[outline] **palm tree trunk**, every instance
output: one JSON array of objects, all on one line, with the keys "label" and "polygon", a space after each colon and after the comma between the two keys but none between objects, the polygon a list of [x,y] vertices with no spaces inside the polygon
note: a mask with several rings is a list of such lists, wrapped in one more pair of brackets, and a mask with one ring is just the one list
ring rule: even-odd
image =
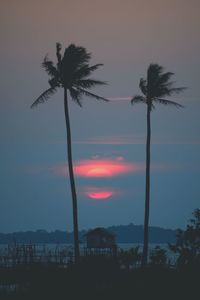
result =
[{"label": "palm tree trunk", "polygon": [[70,181],[72,198],[73,212],[73,224],[74,240],[75,258],[75,262],[76,264],[79,260],[80,255],[79,246],[78,227],[78,220],[77,203],[77,199],[75,183],[73,169],[72,151],[71,140],[71,133],[69,115],[68,103],[67,94],[67,90],[68,89],[64,88],[64,104],[65,116],[67,135],[67,146],[68,160],[68,164]]},{"label": "palm tree trunk", "polygon": [[150,194],[150,150],[151,130],[151,119],[150,121],[151,106],[149,103],[147,106],[147,131],[146,150],[146,179],[145,198],[145,207],[144,226],[144,242],[143,246],[142,263],[142,267],[144,267],[147,265],[148,259],[148,239],[149,219],[149,214]]}]

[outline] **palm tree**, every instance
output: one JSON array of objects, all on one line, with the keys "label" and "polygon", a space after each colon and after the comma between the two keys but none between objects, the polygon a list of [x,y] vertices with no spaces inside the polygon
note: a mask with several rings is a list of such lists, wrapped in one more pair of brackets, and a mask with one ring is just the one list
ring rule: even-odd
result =
[{"label": "palm tree", "polygon": [[77,200],[76,189],[74,177],[73,166],[70,123],[68,103],[68,92],[70,93],[71,99],[80,106],[82,106],[81,101],[82,96],[86,96],[101,100],[108,101],[108,100],[88,91],[93,87],[106,84],[105,82],[89,78],[92,72],[98,69],[102,64],[89,65],[91,54],[87,52],[85,48],[71,44],[65,49],[63,57],[61,53],[61,44],[57,42],[56,47],[57,64],[55,64],[45,56],[42,66],[50,77],[48,82],[49,82],[50,87],[46,90],[35,100],[31,106],[32,108],[44,102],[60,88],[63,88],[64,92],[64,109],[66,126],[67,136],[67,143],[68,165],[70,182],[72,198],[73,214],[74,245],[75,253],[75,262],[78,262],[80,254],[78,232],[78,223]]},{"label": "palm tree", "polygon": [[150,195],[150,153],[151,131],[151,117],[150,119],[152,109],[154,109],[156,104],[171,105],[179,108],[184,106],[172,101],[165,99],[166,96],[170,96],[176,93],[182,92],[185,88],[178,88],[174,87],[174,82],[170,81],[170,80],[174,73],[170,72],[164,73],[164,68],[157,64],[150,64],[147,71],[147,79],[141,78],[139,85],[141,91],[143,95],[137,95],[132,98],[131,102],[132,104],[139,103],[143,103],[147,105],[147,128],[146,151],[146,167],[145,202],[144,227],[144,241],[143,245],[142,266],[146,266],[148,257],[148,235],[149,217]]}]

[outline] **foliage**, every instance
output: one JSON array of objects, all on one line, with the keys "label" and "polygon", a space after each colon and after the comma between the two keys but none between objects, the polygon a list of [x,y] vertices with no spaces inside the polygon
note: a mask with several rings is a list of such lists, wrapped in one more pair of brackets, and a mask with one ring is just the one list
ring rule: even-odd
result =
[{"label": "foliage", "polygon": [[93,300],[101,300],[99,299],[109,300],[113,299],[117,300],[122,299],[126,300],[135,299],[186,299],[198,299],[199,289],[199,276],[194,272],[178,272],[173,269],[150,268],[129,270],[121,270],[111,261],[104,260],[99,258],[99,262],[93,261],[89,262],[85,261],[78,266],[73,265],[66,268],[61,268],[57,266],[47,265],[32,265],[28,267],[20,266],[13,268],[0,268],[0,299],[7,300],[21,299],[19,300],[32,299],[57,299],[61,300],[68,299],[78,300],[82,299]]},{"label": "foliage", "polygon": [[178,254],[177,265],[177,267],[192,266],[200,267],[200,209],[195,209],[193,213],[193,217],[189,222],[185,230],[183,230],[179,229],[177,233],[177,239],[175,244],[169,244],[169,246],[170,250]]},{"label": "foliage", "polygon": [[98,64],[90,66],[88,61],[91,59],[91,55],[84,47],[78,46],[71,44],[66,48],[63,55],[61,53],[62,48],[60,43],[57,43],[56,46],[57,64],[50,60],[47,55],[45,57],[43,61],[42,66],[48,74],[49,78],[48,84],[49,82],[50,87],[41,94],[34,102],[31,106],[32,108],[48,100],[50,96],[56,92],[58,88],[64,88],[69,91],[72,100],[76,102],[80,106],[82,106],[81,102],[82,96],[91,97],[100,100],[108,101],[108,100],[93,93],[89,92],[90,89],[98,85],[103,85],[107,82],[89,78],[92,73],[99,68],[103,64]]},{"label": "foliage", "polygon": [[162,266],[166,265],[167,259],[166,250],[161,248],[160,246],[156,246],[151,252],[149,257],[150,259],[150,264],[156,266]]},{"label": "foliage", "polygon": [[176,94],[179,93],[185,89],[184,87],[180,87],[178,88],[174,87],[174,83],[175,82],[171,81],[171,77],[175,74],[171,72],[164,72],[164,68],[161,66],[157,64],[150,64],[147,71],[147,77],[146,79],[142,78],[140,80],[139,87],[143,95],[136,95],[132,98],[131,103],[134,104],[141,103],[149,105],[151,110],[154,109],[156,104],[170,105],[178,107],[182,107],[182,105],[181,105],[176,102],[169,100],[163,98],[170,96],[171,96],[176,93]]},{"label": "foliage", "polygon": [[131,266],[136,267],[139,263],[140,265],[142,254],[141,256],[141,252],[139,250],[140,247],[138,246],[136,247],[130,248],[129,250],[125,250],[121,249],[118,255],[118,259],[120,263],[120,264],[125,265],[125,266],[128,270],[130,267]]}]

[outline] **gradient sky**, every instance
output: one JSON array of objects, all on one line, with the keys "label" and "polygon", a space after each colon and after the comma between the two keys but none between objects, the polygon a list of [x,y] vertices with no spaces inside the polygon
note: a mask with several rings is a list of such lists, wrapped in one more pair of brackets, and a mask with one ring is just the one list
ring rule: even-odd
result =
[{"label": "gradient sky", "polygon": [[184,227],[193,210],[199,206],[200,194],[199,184],[200,166],[200,106],[199,91],[200,69],[200,41],[199,36],[200,20],[199,16],[200,6],[199,0],[147,0],[130,1],[104,0],[99,1],[91,0],[59,0],[55,1],[21,0],[16,1],[0,0],[0,33],[1,45],[0,49],[1,71],[0,88],[1,92],[0,127],[1,186],[0,193],[0,232],[9,232],[21,230],[33,230],[41,228],[49,230],[72,230],[71,199],[66,164],[66,136],[63,107],[63,92],[59,92],[47,102],[30,111],[30,106],[40,93],[48,87],[46,74],[41,67],[41,63],[46,53],[55,60],[55,44],[59,41],[66,47],[72,42],[85,47],[92,53],[92,63],[104,63],[103,67],[94,74],[95,78],[108,81],[109,85],[93,90],[98,94],[113,99],[108,103],[100,103],[85,97],[82,108],[70,103],[75,171],[78,195],[79,221],[81,229],[99,226],[106,226],[132,223],[143,224],[145,174],[144,170],[146,125],[145,120],[145,107],[139,105],[132,107],[130,103],[130,97],[139,92],[138,85],[139,79],[144,76],[149,63],[158,63],[164,66],[166,70],[175,72],[176,85],[189,87],[183,94],[173,99],[184,105],[184,109],[176,109],[159,106],[152,113],[152,174],[150,224],[167,228]]}]

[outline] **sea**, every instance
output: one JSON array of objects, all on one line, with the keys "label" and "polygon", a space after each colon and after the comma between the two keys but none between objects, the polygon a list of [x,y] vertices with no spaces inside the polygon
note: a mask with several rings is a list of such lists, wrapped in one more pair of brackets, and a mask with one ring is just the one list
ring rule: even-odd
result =
[{"label": "sea", "polygon": [[[73,244],[62,244],[64,243],[50,244],[41,243],[39,244],[34,244],[34,246],[37,252],[42,253],[59,253],[63,252],[73,253]],[[168,244],[164,243],[160,244],[156,243],[150,243],[149,246],[149,253],[157,246],[158,246],[162,249],[166,250],[166,252],[167,256],[170,260],[175,261],[177,257],[174,253],[169,250]],[[142,252],[143,243],[118,243],[117,246],[118,251],[123,250],[128,250],[139,246],[139,251]],[[10,245],[4,244],[0,244],[0,256],[6,255],[6,253],[10,250],[15,247],[14,243]],[[80,253],[84,253],[84,249],[86,248],[86,244],[81,242],[80,247]],[[16,245],[24,247],[23,246],[23,244]]]},{"label": "sea", "polygon": [[[73,249],[73,244],[63,243],[50,244],[48,243],[39,243],[37,244],[33,244],[35,245],[37,249],[41,249],[45,247],[47,249],[51,250],[51,251],[55,250]],[[134,248],[139,246],[140,251],[142,251],[143,244],[141,243],[118,243],[117,246],[118,249],[127,250]],[[158,246],[163,249],[165,249],[168,253],[169,249],[168,244],[164,243],[160,244],[158,243],[151,243],[149,244],[149,248],[150,252],[152,250],[157,246]],[[12,247],[15,245],[13,244],[0,244],[0,252],[9,248],[7,247]],[[85,243],[81,243],[80,246],[80,250],[83,250],[86,246],[86,244]],[[21,243],[17,245],[23,245],[23,243]]]}]

